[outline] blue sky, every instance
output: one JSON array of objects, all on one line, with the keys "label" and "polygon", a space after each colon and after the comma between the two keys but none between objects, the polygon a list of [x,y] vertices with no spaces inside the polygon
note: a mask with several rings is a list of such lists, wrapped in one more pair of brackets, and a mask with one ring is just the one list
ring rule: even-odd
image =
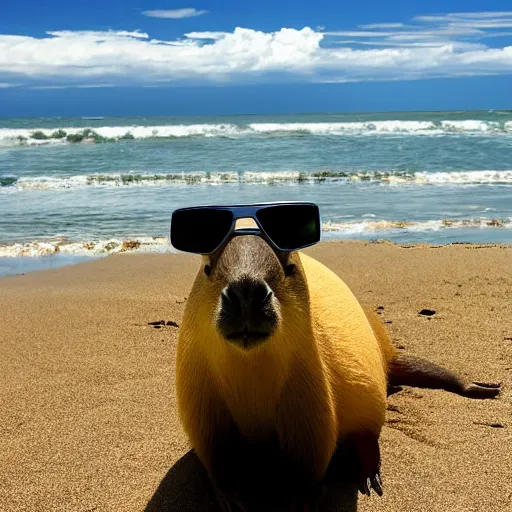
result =
[{"label": "blue sky", "polygon": [[512,15],[507,1],[481,2],[432,1],[425,8],[404,0],[353,2],[296,0],[292,2],[247,2],[219,0],[194,3],[123,0],[77,2],[20,0],[3,9],[0,19],[0,116],[133,115],[185,115],[288,112],[473,109],[512,108]]}]

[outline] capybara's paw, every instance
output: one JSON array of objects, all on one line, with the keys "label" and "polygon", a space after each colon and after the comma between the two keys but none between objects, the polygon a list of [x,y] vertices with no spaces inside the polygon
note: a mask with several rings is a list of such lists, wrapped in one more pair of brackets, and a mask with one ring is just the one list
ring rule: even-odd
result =
[{"label": "capybara's paw", "polygon": [[380,451],[378,437],[371,433],[359,433],[348,436],[354,450],[358,464],[357,475],[357,482],[360,493],[370,496],[372,488],[380,497],[383,493],[380,471]]}]

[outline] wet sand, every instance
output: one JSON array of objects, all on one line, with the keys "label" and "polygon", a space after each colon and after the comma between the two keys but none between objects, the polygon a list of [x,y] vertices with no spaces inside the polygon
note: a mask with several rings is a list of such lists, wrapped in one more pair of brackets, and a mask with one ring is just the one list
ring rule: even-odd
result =
[{"label": "wet sand", "polygon": [[[174,366],[177,336],[186,298],[199,261],[197,256],[120,254],[91,262],[0,279],[0,511],[214,511],[203,474],[180,426],[175,407]],[[455,244],[443,247],[402,247],[387,243],[327,242],[306,250],[340,275],[363,303],[380,310],[394,342],[402,350],[428,358],[478,381],[502,382],[502,393],[497,400],[472,400],[442,391],[405,388],[389,397],[388,418],[381,437],[383,496],[359,497],[351,485],[341,486],[345,511],[376,512],[416,511],[501,512],[512,509],[512,247]],[[419,315],[422,308],[436,311],[432,316]],[[163,319],[167,325],[153,325]]]}]

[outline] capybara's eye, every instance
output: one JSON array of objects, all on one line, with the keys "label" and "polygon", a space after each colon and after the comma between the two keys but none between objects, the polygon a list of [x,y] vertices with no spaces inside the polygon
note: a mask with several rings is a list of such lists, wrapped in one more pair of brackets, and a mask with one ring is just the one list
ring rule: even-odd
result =
[{"label": "capybara's eye", "polygon": [[210,276],[212,271],[212,269],[210,265],[205,265],[204,267],[204,271],[207,276]]}]

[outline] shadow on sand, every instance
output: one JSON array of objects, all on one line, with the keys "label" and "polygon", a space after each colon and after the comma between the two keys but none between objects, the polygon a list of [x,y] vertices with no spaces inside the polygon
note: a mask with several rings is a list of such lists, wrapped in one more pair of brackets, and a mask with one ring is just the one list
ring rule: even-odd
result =
[{"label": "shadow on sand", "polygon": [[[163,479],[146,507],[144,512],[220,512],[215,499],[206,471],[193,451],[191,449],[170,469]],[[324,480],[329,490],[327,495],[323,499],[320,508],[321,512],[357,512],[357,501],[358,493],[357,488],[350,480],[348,476],[348,467],[351,465],[343,451],[339,449],[332,460]],[[264,508],[254,506],[254,512],[286,512],[281,508],[275,509],[265,504]]]}]

